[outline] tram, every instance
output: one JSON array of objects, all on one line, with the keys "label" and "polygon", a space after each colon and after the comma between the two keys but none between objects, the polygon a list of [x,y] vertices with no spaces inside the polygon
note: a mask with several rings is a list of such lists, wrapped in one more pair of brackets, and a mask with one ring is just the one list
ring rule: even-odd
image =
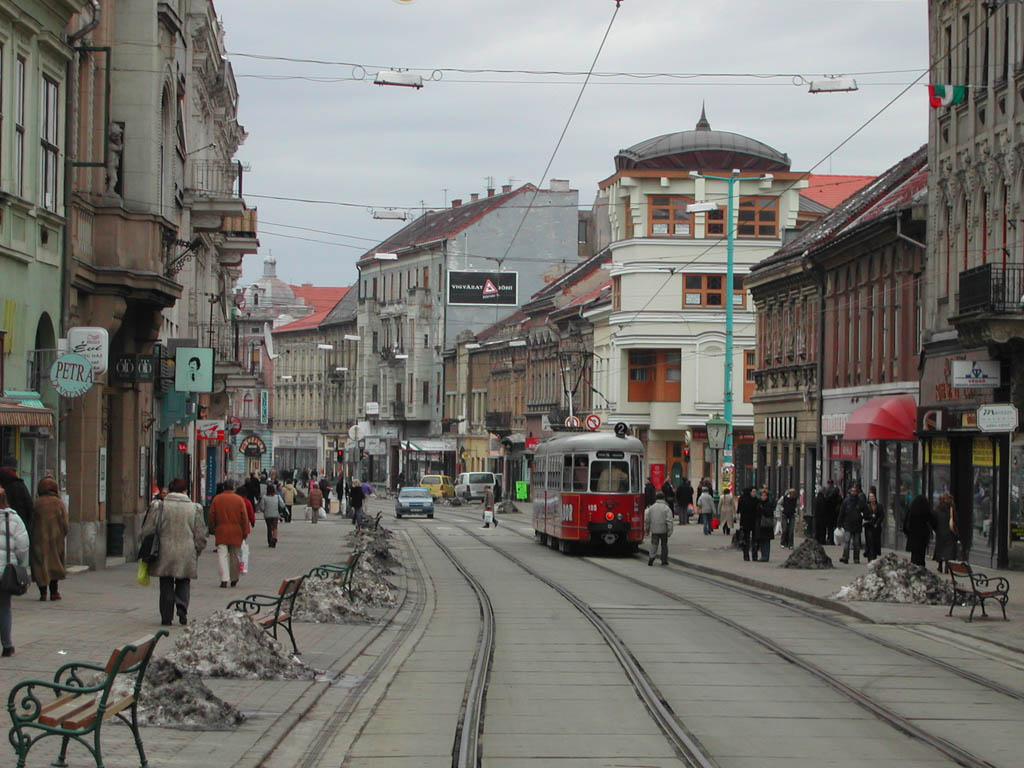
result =
[{"label": "tram", "polygon": [[644,537],[643,446],[639,439],[615,433],[588,432],[559,432],[539,443],[535,450],[532,475],[533,495],[533,519],[536,540],[567,554],[586,543],[624,553],[636,551]]}]

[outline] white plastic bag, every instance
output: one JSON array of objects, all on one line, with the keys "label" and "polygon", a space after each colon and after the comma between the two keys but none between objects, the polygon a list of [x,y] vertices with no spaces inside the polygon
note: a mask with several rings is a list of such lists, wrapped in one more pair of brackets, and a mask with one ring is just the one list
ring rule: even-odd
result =
[{"label": "white plastic bag", "polygon": [[318,514],[318,519],[323,520],[327,518],[327,511],[323,508],[322,507],[317,510]]},{"label": "white plastic bag", "polygon": [[845,546],[847,539],[847,532],[841,527],[837,527],[834,532],[834,541],[837,546]]},{"label": "white plastic bag", "polygon": [[775,536],[781,536],[783,531],[782,522],[781,520],[776,520],[774,532]]},{"label": "white plastic bag", "polygon": [[239,557],[239,567],[240,573],[245,574],[249,573],[250,559],[250,551],[247,540],[243,540],[240,550]]}]

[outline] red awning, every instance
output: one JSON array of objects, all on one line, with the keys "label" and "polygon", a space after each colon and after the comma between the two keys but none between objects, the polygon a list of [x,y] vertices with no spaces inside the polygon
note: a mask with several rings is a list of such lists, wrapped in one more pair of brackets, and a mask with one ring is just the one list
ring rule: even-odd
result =
[{"label": "red awning", "polygon": [[843,440],[889,440],[910,441],[915,440],[916,416],[917,410],[916,401],[912,395],[878,396],[869,400],[854,411],[848,419],[843,436]]}]

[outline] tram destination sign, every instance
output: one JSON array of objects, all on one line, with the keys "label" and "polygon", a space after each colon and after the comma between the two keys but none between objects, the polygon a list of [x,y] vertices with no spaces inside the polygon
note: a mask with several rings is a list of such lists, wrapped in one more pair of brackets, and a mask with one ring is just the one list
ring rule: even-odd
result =
[{"label": "tram destination sign", "polygon": [[516,306],[518,302],[518,272],[509,272],[449,271],[448,276],[447,304],[452,305],[467,305]]},{"label": "tram destination sign", "polygon": [[984,432],[1013,432],[1018,428],[1019,420],[1017,408],[1011,404],[988,404],[978,407],[976,414],[977,427]]}]

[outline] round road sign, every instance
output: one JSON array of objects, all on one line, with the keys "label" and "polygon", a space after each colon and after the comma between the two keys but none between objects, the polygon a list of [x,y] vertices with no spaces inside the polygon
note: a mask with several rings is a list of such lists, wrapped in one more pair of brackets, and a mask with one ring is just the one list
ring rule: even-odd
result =
[{"label": "round road sign", "polygon": [[600,417],[595,414],[591,414],[586,417],[585,423],[588,429],[592,431],[596,430],[600,427],[601,423]]},{"label": "round road sign", "polygon": [[581,420],[576,416],[568,416],[564,422],[565,426],[570,427],[581,427]]}]

